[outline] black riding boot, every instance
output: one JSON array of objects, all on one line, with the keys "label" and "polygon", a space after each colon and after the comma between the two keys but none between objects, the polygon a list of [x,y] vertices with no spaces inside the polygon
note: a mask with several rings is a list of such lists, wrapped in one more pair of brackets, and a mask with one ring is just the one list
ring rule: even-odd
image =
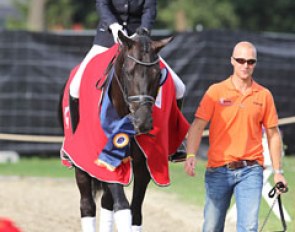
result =
[{"label": "black riding boot", "polygon": [[[186,160],[186,147],[183,141],[181,145],[180,145],[175,153],[169,156],[169,161],[174,162],[181,162]],[[183,98],[179,99],[177,99],[177,105],[180,111],[182,110],[183,102]]]},{"label": "black riding boot", "polygon": [[182,111],[183,102],[183,98],[178,99],[175,101],[177,101],[177,105],[180,111]]},{"label": "black riding boot", "polygon": [[69,96],[69,105],[70,113],[70,117],[72,128],[72,132],[75,133],[77,126],[79,122],[79,99],[77,98],[75,98],[70,95]]}]

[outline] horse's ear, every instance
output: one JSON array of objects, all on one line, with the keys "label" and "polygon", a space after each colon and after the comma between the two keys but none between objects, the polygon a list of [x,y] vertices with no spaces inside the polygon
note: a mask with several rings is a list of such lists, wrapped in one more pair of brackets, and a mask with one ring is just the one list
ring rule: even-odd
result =
[{"label": "horse's ear", "polygon": [[173,40],[174,37],[170,37],[157,41],[153,41],[153,45],[156,52],[157,53],[159,53],[162,48],[164,47]]},{"label": "horse's ear", "polygon": [[135,42],[122,31],[120,29],[118,32],[118,36],[123,45],[127,46],[128,48],[132,47],[132,46],[134,43]]}]

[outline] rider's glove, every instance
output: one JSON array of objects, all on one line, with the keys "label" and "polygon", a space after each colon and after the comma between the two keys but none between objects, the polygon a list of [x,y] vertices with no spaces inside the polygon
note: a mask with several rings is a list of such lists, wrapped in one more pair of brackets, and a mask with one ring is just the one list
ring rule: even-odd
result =
[{"label": "rider's glove", "polygon": [[143,27],[139,27],[135,30],[137,31],[132,35],[129,37],[132,38],[138,35],[146,35],[150,36],[150,32],[147,28]]},{"label": "rider's glove", "polygon": [[136,34],[141,35],[150,35],[150,30],[146,29],[148,28],[142,27],[138,27],[136,30]]},{"label": "rider's glove", "polygon": [[123,30],[123,28],[120,24],[116,23],[114,23],[109,26],[109,27],[112,33],[115,44],[116,43],[120,42],[118,40],[118,32],[119,30]]}]

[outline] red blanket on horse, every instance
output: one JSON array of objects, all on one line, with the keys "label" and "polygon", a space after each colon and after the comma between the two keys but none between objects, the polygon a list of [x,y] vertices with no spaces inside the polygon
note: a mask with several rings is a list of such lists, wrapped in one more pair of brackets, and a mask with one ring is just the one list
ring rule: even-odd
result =
[{"label": "red blanket on horse", "polygon": [[[90,61],[84,72],[80,88],[80,121],[74,134],[72,132],[69,117],[69,105],[68,101],[69,95],[69,85],[77,69],[73,69],[65,88],[63,103],[64,131],[65,135],[64,142],[61,151],[62,160],[64,165],[69,166],[70,162],[64,158],[65,156],[76,166],[98,179],[107,182],[114,182],[124,184],[130,183],[132,176],[132,168],[131,161],[124,162],[113,171],[108,170],[105,166],[99,165],[97,161],[101,152],[108,140],[102,128],[99,115],[101,109],[100,105],[103,91],[96,86],[103,82],[106,78],[104,73],[109,63],[116,53],[118,49],[117,44],[107,51],[98,55]],[[168,166],[168,155],[174,153],[183,140],[187,132],[189,125],[187,121],[178,109],[175,98],[175,92],[173,80],[168,72],[168,77],[159,92],[153,111],[153,130],[149,132],[155,136],[143,135],[136,135],[135,140],[141,148],[147,160],[147,164],[152,178],[157,185],[168,185],[170,182]],[[164,68],[163,63],[160,67]]]}]

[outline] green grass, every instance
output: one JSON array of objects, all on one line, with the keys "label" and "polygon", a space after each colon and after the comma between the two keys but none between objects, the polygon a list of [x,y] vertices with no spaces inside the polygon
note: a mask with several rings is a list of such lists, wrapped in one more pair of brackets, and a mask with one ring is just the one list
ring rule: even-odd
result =
[{"label": "green grass", "polygon": [[0,164],[0,175],[5,176],[26,176],[41,177],[45,177],[64,178],[69,177],[73,178],[74,174],[73,170],[69,170],[69,169],[61,165],[61,163],[60,159],[56,158],[40,158],[34,157],[32,158],[22,158],[19,160],[21,161],[16,163]]},{"label": "green grass", "polygon": [[[183,169],[183,163],[170,163],[171,182],[172,184],[166,188],[159,188],[152,184],[150,186],[160,191],[170,194],[176,194],[180,200],[189,204],[194,204],[202,208],[204,205],[204,197],[205,193],[204,188],[204,183],[205,161],[199,159],[197,166],[195,177],[190,177],[186,175]],[[62,178],[74,178],[74,171],[62,166],[59,158],[23,158],[17,163],[0,164],[0,176],[32,176]],[[295,156],[286,156],[283,161],[285,176],[288,181],[289,188],[289,192],[282,196],[282,201],[293,221],[287,224],[288,228],[288,231],[295,231],[295,177]],[[280,220],[275,216],[272,213],[263,231],[277,231],[282,229]],[[263,198],[261,205],[260,220],[260,225],[263,222],[269,210],[269,208]],[[272,177],[270,179],[272,182]]]}]

